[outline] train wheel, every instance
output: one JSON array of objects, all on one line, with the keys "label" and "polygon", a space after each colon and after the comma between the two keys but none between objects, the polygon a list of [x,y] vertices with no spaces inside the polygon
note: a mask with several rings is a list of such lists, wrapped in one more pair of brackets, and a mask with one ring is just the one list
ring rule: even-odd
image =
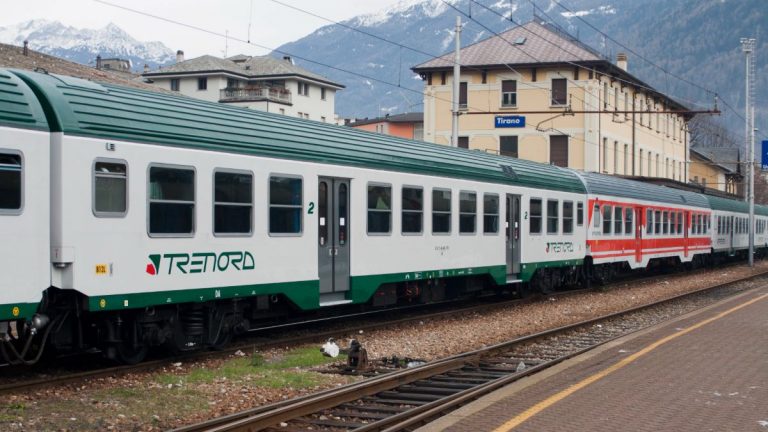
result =
[{"label": "train wheel", "polygon": [[116,345],[116,360],[123,364],[133,365],[141,362],[146,358],[148,351],[148,346],[145,344],[140,344],[136,346],[127,342],[125,342],[120,344]]}]

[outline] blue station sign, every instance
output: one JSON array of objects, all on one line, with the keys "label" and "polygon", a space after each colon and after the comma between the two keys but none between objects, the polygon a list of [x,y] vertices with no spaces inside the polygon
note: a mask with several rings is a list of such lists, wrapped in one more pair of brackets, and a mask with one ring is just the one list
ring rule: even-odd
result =
[{"label": "blue station sign", "polygon": [[761,167],[763,171],[768,171],[768,140],[764,140],[762,141],[761,150]]},{"label": "blue station sign", "polygon": [[509,115],[507,116],[495,116],[495,128],[521,128],[525,127],[525,117],[517,115]]}]

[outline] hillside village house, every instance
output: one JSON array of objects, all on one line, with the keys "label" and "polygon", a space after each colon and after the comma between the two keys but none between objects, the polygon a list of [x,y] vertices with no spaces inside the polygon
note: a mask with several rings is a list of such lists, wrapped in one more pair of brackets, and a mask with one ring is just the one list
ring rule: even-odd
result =
[{"label": "hillside village house", "polygon": [[[691,117],[686,107],[641,81],[628,72],[627,57],[620,53],[615,64],[605,59],[589,47],[559,29],[531,22],[461,49],[459,146],[589,171],[630,176],[663,178],[687,183],[690,178],[687,122]],[[451,108],[454,52],[411,68],[425,80],[424,99],[424,141],[451,145]],[[725,191],[725,183],[717,165],[712,165],[712,178],[706,177],[711,170],[700,169],[709,185]]]},{"label": "hillside village house", "polygon": [[286,57],[281,60],[268,56],[253,57],[242,55],[222,58],[206,55],[184,61],[183,52],[178,51],[176,64],[154,71],[145,72],[142,76],[153,84],[191,97],[308,119],[326,122],[334,122],[336,91],[341,90],[344,86],[295,65],[290,57]]},{"label": "hillside village house", "polygon": [[388,115],[371,119],[361,119],[349,123],[348,126],[358,129],[365,130],[408,139],[423,140],[423,112],[414,112],[412,113],[407,113]]}]

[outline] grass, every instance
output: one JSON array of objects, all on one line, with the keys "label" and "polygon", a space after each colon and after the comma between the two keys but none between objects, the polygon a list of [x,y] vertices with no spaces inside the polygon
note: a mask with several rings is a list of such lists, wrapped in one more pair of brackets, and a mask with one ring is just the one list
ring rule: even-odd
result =
[{"label": "grass", "polygon": [[218,368],[212,369],[196,368],[183,375],[163,374],[156,377],[157,382],[165,386],[190,384],[211,383],[225,379],[229,381],[248,384],[256,387],[260,386],[274,388],[288,387],[297,388],[303,388],[312,387],[322,383],[325,378],[322,375],[302,369],[334,362],[334,360],[323,356],[317,348],[311,347],[294,349],[279,358],[267,360],[255,353],[251,358],[245,357],[228,360]]}]

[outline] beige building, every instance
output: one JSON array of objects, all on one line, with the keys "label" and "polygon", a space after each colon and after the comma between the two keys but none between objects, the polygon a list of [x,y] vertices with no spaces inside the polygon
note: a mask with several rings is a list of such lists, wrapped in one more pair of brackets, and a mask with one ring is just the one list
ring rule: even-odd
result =
[{"label": "beige building", "polygon": [[147,71],[142,75],[146,80],[156,86],[192,97],[210,101],[224,103],[275,113],[326,122],[334,122],[335,114],[335,91],[342,90],[344,86],[295,65],[290,57],[279,59],[268,56],[254,56],[238,55],[227,58],[222,58],[206,55],[185,61],[182,51],[178,51],[176,64],[154,71]]},{"label": "beige building", "polygon": [[[589,171],[631,176],[664,178],[684,182],[689,180],[687,120],[691,117],[686,107],[650,87],[628,72],[626,56],[620,54],[615,64],[606,60],[589,47],[557,29],[532,22],[461,49],[459,146]],[[451,136],[451,106],[454,54],[450,53],[414,67],[424,80],[424,140],[449,145]]]}]

